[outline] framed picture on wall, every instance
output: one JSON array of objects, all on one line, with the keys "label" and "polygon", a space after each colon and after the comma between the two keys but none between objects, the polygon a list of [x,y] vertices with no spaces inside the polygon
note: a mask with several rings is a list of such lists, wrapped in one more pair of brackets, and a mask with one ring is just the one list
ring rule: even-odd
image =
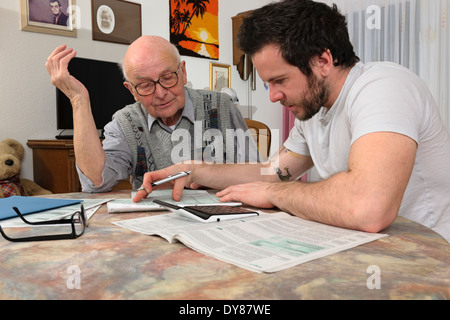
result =
[{"label": "framed picture on wall", "polygon": [[50,34],[73,37],[77,37],[76,18],[76,5],[75,0],[49,0],[45,1],[39,0],[20,0],[21,10],[21,30],[35,32]]},{"label": "framed picture on wall", "polygon": [[169,0],[170,6],[170,23],[170,42],[177,46],[180,54],[193,57],[217,60],[219,59],[219,29],[218,25],[219,19],[219,9],[218,0],[197,0],[193,1],[175,0]]},{"label": "framed picture on wall", "polygon": [[231,69],[230,65],[219,64],[215,63],[210,63],[210,90],[219,91],[223,88],[230,87],[231,87]]},{"label": "framed picture on wall", "polygon": [[130,44],[142,35],[142,28],[141,5],[142,4],[119,0],[92,0],[92,28],[93,40],[103,41],[124,44]]}]

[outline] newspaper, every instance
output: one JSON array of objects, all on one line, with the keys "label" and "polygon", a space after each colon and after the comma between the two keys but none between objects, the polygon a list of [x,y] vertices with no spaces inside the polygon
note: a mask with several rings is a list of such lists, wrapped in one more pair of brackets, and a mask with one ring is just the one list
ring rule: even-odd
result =
[{"label": "newspaper", "polygon": [[340,228],[305,220],[288,214],[284,212],[270,213],[259,212],[259,216],[255,217],[211,223],[199,223],[173,212],[148,217],[118,221],[113,224],[144,234],[161,236],[170,243],[178,241],[198,252],[225,262],[256,272],[272,273],[303,263],[358,246],[388,236],[384,234],[374,234]]}]

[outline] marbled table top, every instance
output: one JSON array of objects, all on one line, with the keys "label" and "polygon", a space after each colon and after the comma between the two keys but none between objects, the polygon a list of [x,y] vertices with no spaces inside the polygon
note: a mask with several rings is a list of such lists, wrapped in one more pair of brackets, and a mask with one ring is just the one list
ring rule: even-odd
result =
[{"label": "marbled table top", "polygon": [[[271,274],[258,274],[217,260],[194,251],[180,243],[170,244],[160,237],[143,235],[114,225],[110,222],[131,218],[135,218],[160,213],[142,213],[108,214],[104,205],[91,219],[85,234],[76,240],[17,243],[11,243],[0,237],[0,299],[186,299],[190,300],[205,299],[223,300],[238,299],[252,300],[291,299],[450,299],[450,244],[430,229],[400,217],[387,229],[382,232],[391,236],[352,249]],[[53,197],[76,198],[120,198],[129,197],[129,190],[105,194],[61,194]],[[379,284],[380,288],[369,289],[368,283]],[[378,270],[377,277],[374,281],[373,270]]]}]

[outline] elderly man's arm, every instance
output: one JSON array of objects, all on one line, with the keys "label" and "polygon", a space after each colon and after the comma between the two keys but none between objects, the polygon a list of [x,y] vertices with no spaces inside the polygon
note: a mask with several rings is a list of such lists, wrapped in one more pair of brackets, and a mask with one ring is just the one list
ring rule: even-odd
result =
[{"label": "elderly man's arm", "polygon": [[80,170],[96,185],[102,184],[102,174],[105,161],[105,155],[97,132],[96,125],[91,110],[89,94],[84,85],[71,75],[68,70],[68,63],[76,56],[76,52],[72,49],[67,49],[64,44],[54,50],[48,58],[46,64],[47,71],[49,72],[52,84],[58,88],[70,99],[73,110],[74,132],[74,145],[75,157]]},{"label": "elderly man's arm", "polygon": [[105,126],[104,130],[105,138],[103,141],[103,147],[106,156],[104,168],[102,174],[102,184],[95,186],[91,180],[82,172],[77,165],[77,169],[82,188],[82,191],[91,193],[110,192],[114,186],[115,187],[120,180],[128,179],[131,174],[133,158],[132,157],[129,145],[118,122],[115,119]]}]

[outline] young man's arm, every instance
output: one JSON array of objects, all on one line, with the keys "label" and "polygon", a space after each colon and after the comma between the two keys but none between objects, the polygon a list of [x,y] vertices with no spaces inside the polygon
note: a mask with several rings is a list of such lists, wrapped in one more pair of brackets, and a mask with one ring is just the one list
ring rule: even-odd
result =
[{"label": "young man's arm", "polygon": [[410,138],[400,134],[387,133],[374,133],[363,136],[354,143],[350,151],[348,171],[339,173],[324,181],[315,183],[290,182],[286,183],[254,183],[232,186],[219,193],[223,201],[239,201],[260,207],[266,207],[275,206],[285,211],[304,218],[332,225],[370,232],[378,232],[391,224],[397,216],[414,164],[417,147],[417,143]]}]

